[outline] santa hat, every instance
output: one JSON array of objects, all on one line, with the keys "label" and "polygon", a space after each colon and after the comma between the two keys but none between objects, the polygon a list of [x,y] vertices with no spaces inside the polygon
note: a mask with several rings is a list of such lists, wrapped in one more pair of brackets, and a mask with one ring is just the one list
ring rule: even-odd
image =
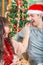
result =
[{"label": "santa hat", "polygon": [[27,14],[30,14],[28,13],[33,14],[43,14],[43,5],[41,4],[35,4],[31,5],[28,9]]}]

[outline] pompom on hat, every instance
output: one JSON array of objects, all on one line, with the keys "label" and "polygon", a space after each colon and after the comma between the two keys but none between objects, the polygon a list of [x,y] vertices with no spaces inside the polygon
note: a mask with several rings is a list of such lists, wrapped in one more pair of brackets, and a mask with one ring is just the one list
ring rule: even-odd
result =
[{"label": "pompom on hat", "polygon": [[43,14],[43,5],[41,4],[35,4],[31,5],[28,9],[27,14],[30,14],[28,13],[33,14]]}]

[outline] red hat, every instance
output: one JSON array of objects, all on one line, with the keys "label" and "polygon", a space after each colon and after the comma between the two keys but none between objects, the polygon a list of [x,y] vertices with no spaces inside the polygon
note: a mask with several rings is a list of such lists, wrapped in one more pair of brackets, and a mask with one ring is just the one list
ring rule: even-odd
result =
[{"label": "red hat", "polygon": [[35,4],[31,5],[28,9],[27,15],[28,14],[30,13],[31,14],[43,14],[43,5],[41,4]]}]

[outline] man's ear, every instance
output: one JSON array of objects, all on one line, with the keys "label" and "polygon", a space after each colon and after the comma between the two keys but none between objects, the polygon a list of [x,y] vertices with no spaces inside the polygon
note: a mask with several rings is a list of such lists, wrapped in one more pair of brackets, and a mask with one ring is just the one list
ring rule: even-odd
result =
[{"label": "man's ear", "polygon": [[43,20],[43,13],[42,15],[42,22]]},{"label": "man's ear", "polygon": [[42,17],[42,22],[43,20],[43,15]]},{"label": "man's ear", "polygon": [[42,22],[43,20],[43,14],[40,14],[39,17],[42,18]]},{"label": "man's ear", "polygon": [[41,14],[42,22],[43,20],[43,14]]}]

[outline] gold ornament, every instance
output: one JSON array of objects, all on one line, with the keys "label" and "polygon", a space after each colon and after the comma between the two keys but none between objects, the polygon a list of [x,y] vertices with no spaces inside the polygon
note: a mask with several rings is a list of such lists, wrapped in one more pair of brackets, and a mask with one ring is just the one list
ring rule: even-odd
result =
[{"label": "gold ornament", "polygon": [[12,9],[11,4],[12,3],[8,4],[7,9],[7,10],[11,10]]}]

